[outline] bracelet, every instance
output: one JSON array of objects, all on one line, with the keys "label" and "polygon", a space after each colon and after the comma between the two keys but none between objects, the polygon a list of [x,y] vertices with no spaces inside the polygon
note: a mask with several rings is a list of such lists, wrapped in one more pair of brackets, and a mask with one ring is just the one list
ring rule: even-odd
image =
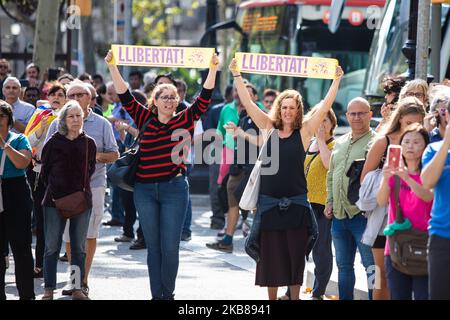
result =
[{"label": "bracelet", "polygon": [[242,75],[240,74],[238,75],[233,75],[234,78],[239,77]]}]

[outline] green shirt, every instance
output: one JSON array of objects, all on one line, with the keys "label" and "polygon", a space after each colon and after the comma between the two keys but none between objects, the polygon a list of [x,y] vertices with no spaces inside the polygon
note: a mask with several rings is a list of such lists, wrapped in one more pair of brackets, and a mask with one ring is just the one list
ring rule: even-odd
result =
[{"label": "green shirt", "polygon": [[[235,101],[227,104],[223,107],[221,111],[217,128],[217,133],[224,137],[224,145],[231,150],[235,150],[235,140],[233,136],[227,133],[224,127],[228,122],[232,122],[237,125],[239,120],[239,115],[238,108]],[[256,102],[256,103],[260,109],[264,110],[263,106],[260,102]]]},{"label": "green shirt", "polygon": [[114,105],[113,104],[109,104],[108,107],[108,109],[107,110],[103,112],[103,117],[107,118],[108,117],[112,116],[112,112],[114,108]]},{"label": "green shirt", "polygon": [[333,203],[333,214],[336,219],[352,218],[362,211],[356,206],[350,204],[347,196],[349,181],[349,179],[346,174],[353,161],[357,159],[365,158],[369,147],[369,143],[376,133],[372,129],[356,140],[352,142],[352,136],[351,132],[341,137],[337,141],[331,156],[329,170],[327,176],[327,203]]}]

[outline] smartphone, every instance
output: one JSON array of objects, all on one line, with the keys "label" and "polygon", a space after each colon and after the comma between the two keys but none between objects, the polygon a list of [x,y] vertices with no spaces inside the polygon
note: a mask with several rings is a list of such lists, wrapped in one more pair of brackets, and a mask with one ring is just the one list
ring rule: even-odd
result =
[{"label": "smartphone", "polygon": [[402,154],[402,147],[398,145],[390,145],[388,148],[388,156],[387,154],[388,160],[388,166],[391,168],[396,169],[400,167],[400,161]]}]

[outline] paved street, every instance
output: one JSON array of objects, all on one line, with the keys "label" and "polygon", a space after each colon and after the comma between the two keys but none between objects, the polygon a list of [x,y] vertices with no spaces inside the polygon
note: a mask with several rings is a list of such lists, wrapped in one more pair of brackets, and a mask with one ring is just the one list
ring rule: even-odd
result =
[{"label": "paved street", "polygon": [[[175,299],[192,300],[232,300],[267,299],[266,289],[255,286],[254,282],[255,262],[244,253],[244,240],[241,229],[236,232],[235,241],[235,249],[233,254],[220,253],[206,248],[205,244],[215,239],[216,231],[209,228],[209,218],[211,213],[205,205],[205,199],[201,196],[195,196],[193,218],[193,234],[191,242],[182,242],[180,254],[180,264],[175,295]],[[146,259],[146,250],[133,251],[128,249],[129,244],[113,242],[115,237],[121,234],[121,228],[115,227],[102,227],[92,271],[90,277],[90,298],[96,300],[150,300],[150,293]],[[367,291],[364,270],[359,263],[361,259],[357,258],[357,266],[356,299],[360,299],[366,296],[363,291]],[[6,281],[7,285],[6,290],[8,299],[18,299],[17,293],[14,283],[14,264],[11,258],[11,265],[7,272]],[[68,278],[66,271],[68,264],[64,262],[58,262],[58,288],[54,299],[69,299],[60,295],[61,290]],[[327,294],[336,295],[337,268],[334,266],[331,282],[328,287]],[[305,284],[312,285],[312,273],[314,265],[309,261],[305,275]],[[34,284],[38,300],[43,295],[43,279],[36,279]]]}]

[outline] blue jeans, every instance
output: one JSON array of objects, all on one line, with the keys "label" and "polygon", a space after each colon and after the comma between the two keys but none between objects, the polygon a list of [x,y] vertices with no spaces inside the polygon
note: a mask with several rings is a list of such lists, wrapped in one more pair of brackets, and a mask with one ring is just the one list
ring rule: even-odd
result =
[{"label": "blue jeans", "polygon": [[121,191],[120,187],[112,186],[110,190],[112,191],[112,195],[111,214],[111,220],[114,220],[119,222],[123,224],[125,219],[124,213],[124,209],[121,200]]},{"label": "blue jeans", "polygon": [[[182,234],[184,235],[191,236],[192,230],[191,232],[192,212],[192,204],[190,195],[189,193],[188,203],[186,211],[185,219],[184,220]],[[192,165],[187,164],[186,166],[187,168],[187,177],[189,178],[190,173],[192,170]]]},{"label": "blue jeans", "polygon": [[414,292],[414,300],[428,300],[428,276],[410,276],[403,273],[397,270],[393,267],[392,262],[390,256],[385,256],[385,267],[388,284],[390,295],[391,300],[412,300],[412,295]]},{"label": "blue jeans", "polygon": [[[65,228],[66,222],[58,213],[55,207],[44,207],[44,224],[45,242],[44,265],[44,272],[45,288],[53,290],[56,289],[57,264],[62,242],[62,236]],[[85,245],[91,212],[91,208],[82,214],[70,219],[70,227],[69,227],[71,251],[71,262],[72,266],[76,266],[80,273],[80,277],[75,277],[75,288],[80,289],[82,279],[84,278],[85,268]],[[77,271],[72,269],[72,273]]]},{"label": "blue jeans", "polygon": [[149,271],[151,292],[154,299],[172,299],[175,288],[175,284],[179,263],[179,247],[182,229],[188,203],[189,185],[186,176],[178,176],[167,182],[151,183],[136,183],[134,191],[134,200],[139,216],[148,252],[147,262]]},{"label": "blue jeans", "polygon": [[[351,219],[347,218],[341,220],[334,218],[332,222],[332,239],[334,244],[336,257],[336,262],[338,269],[338,280],[339,296],[340,300],[353,300],[354,296],[355,276],[354,265],[356,250],[358,248],[362,261],[363,266],[365,267],[368,279],[375,270],[373,254],[370,246],[361,243],[361,239],[366,227],[367,219],[362,214],[358,214]],[[369,299],[372,300],[372,285],[369,284]]]}]

